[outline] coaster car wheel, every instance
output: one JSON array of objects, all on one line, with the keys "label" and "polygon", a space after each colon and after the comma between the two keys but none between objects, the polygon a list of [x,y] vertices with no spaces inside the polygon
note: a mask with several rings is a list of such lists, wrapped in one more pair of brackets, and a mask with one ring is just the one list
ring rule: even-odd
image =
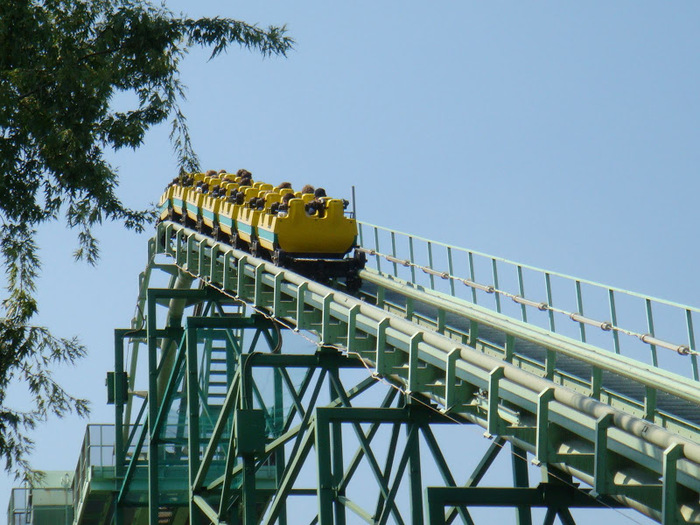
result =
[{"label": "coaster car wheel", "polygon": [[257,239],[251,241],[250,248],[250,253],[255,257],[260,257],[261,255],[261,251],[259,243]]},{"label": "coaster car wheel", "polygon": [[346,289],[350,294],[354,294],[360,290],[362,282],[361,278],[354,272],[346,277]]},{"label": "coaster car wheel", "polygon": [[356,249],[355,251],[354,249],[353,257],[355,261],[357,269],[362,269],[365,267],[367,260],[366,253],[360,251]]},{"label": "coaster car wheel", "polygon": [[272,257],[272,262],[277,266],[281,267],[285,267],[287,260],[287,256],[285,252],[279,248],[274,250]]},{"label": "coaster car wheel", "polygon": [[233,248],[238,249],[242,249],[242,242],[240,238],[239,237],[237,232],[235,232],[230,235],[230,243]]}]

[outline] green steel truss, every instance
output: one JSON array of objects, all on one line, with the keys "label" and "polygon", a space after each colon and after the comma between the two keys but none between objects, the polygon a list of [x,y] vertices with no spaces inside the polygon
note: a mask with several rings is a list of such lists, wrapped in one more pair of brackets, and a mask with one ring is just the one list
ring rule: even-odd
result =
[{"label": "green steel truss", "polygon": [[[113,388],[116,418],[114,498],[107,505],[115,523],[282,523],[320,523],[474,523],[469,510],[479,506],[513,506],[518,524],[532,523],[531,508],[546,507],[545,523],[573,523],[571,507],[631,507],[665,524],[700,522],[700,437],[698,383],[632,360],[374,270],[364,270],[362,291],[355,297],[345,294],[341,283],[329,288],[166,221],[150,244],[150,264],[142,278],[137,314],[129,329],[117,330]],[[490,443],[467,480],[457,479],[467,466],[448,461],[436,430],[466,425],[481,426]],[[479,486],[484,474],[508,442],[512,461],[513,488]],[[530,487],[529,462],[542,466],[543,482]],[[439,473],[443,485],[426,487],[423,473],[428,468]],[[155,272],[168,276],[168,286],[155,288]],[[305,349],[295,350],[289,341],[307,338]],[[88,508],[92,495],[87,489],[80,497]]]}]

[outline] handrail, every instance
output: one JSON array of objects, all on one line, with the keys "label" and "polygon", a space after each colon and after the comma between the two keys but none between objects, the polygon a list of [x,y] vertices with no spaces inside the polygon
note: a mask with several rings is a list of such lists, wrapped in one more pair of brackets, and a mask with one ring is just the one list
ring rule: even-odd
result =
[{"label": "handrail", "polygon": [[434,246],[439,246],[487,258],[496,260],[507,264],[516,265],[526,269],[543,273],[547,273],[552,276],[578,281],[584,284],[603,287],[618,292],[624,293],[628,295],[644,299],[649,298],[658,303],[684,309],[689,309],[700,314],[700,308],[687,305],[631,291],[601,283],[576,277],[566,274],[516,262],[508,259],[465,248],[459,247],[438,241],[431,240],[420,236],[408,234],[400,231],[358,220],[358,225],[385,231],[389,233],[393,233],[412,238],[423,242],[430,243]]},{"label": "handrail", "polygon": [[[360,244],[367,254],[374,257],[374,266],[378,272],[400,278],[415,285],[464,299],[520,320],[584,342],[590,342],[619,354],[624,353],[640,361],[639,348],[649,350],[649,364],[700,380],[694,324],[700,314],[700,308],[690,306],[532,266],[476,251],[458,247],[364,222],[358,220]],[[687,356],[691,367],[672,361],[669,350]],[[459,256],[465,259],[458,265]],[[504,296],[513,300],[504,302]]]}]

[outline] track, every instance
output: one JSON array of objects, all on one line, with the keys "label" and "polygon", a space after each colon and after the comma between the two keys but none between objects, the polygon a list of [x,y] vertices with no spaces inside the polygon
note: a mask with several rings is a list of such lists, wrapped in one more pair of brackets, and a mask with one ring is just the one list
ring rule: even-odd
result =
[{"label": "track", "polygon": [[[116,394],[118,495],[109,508],[116,522],[176,523],[187,516],[202,523],[290,523],[287,506],[293,497],[315,496],[316,523],[345,523],[347,512],[370,523],[403,522],[471,522],[469,509],[487,500],[496,506],[514,506],[522,523],[533,507],[547,506],[547,519],[571,522],[569,508],[584,506],[627,506],[663,523],[700,523],[700,395],[695,381],[465,300],[399,277],[394,256],[392,274],[369,268],[360,273],[364,284],[356,294],[346,294],[342,285],[327,287],[216,242],[178,224],[164,222],[152,242],[149,268],[142,277],[138,313],[130,328],[118,331],[120,344],[133,344],[129,361],[118,351],[116,376],[129,375],[128,391],[137,391],[146,374],[147,397],[159,403],[144,403],[138,416],[137,399],[123,390]],[[468,485],[457,485],[438,447],[432,445],[431,424],[469,423],[481,426],[497,447],[490,447]],[[512,444],[515,486],[497,493],[477,492],[476,485],[505,441]],[[376,476],[378,500],[369,505],[350,496],[353,474],[362,460]],[[441,488],[422,486],[417,435],[427,443],[445,483]],[[280,350],[279,330],[296,330],[319,346],[308,356]],[[550,481],[531,488],[527,483],[525,460],[546,466]],[[397,451],[373,451],[372,436],[384,425],[394,425],[390,438]],[[359,449],[352,460],[340,450],[348,435],[340,427],[354,430]],[[375,397],[376,405],[356,401],[377,384],[390,385],[385,398]],[[316,487],[300,486],[304,464],[316,464]],[[262,369],[274,370],[265,391],[258,379]],[[408,509],[399,508],[397,493],[408,488]],[[169,277],[163,290],[152,285],[156,272]],[[165,424],[181,417],[172,434],[163,434]],[[95,495],[88,489],[81,496],[86,506]],[[290,370],[304,370],[303,379],[292,379]],[[137,354],[145,343],[148,365]],[[247,441],[241,431],[245,426],[254,437]],[[354,372],[353,386],[341,374]],[[183,308],[197,307],[179,321]],[[190,281],[203,283],[201,289],[190,289]],[[441,276],[436,263],[428,276]],[[127,509],[144,505],[143,515]],[[256,345],[264,343],[270,348],[262,354]],[[406,428],[406,438],[399,438],[398,427]],[[320,391],[331,392],[322,403]],[[383,463],[374,456],[388,453]],[[666,342],[656,338],[656,349]]]}]

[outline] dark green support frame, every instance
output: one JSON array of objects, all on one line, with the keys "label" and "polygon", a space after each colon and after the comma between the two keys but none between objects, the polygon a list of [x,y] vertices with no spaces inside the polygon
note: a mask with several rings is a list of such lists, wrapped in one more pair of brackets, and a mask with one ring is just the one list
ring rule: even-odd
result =
[{"label": "dark green support frame", "polygon": [[549,509],[543,523],[552,525],[557,516],[565,525],[574,524],[569,508],[597,508],[606,509],[623,507],[620,503],[610,500],[602,501],[588,494],[586,490],[577,489],[572,486],[555,483],[542,483],[535,487],[493,488],[471,487],[430,487],[426,488],[428,507],[429,521],[431,525],[444,525],[451,522],[445,517],[445,508],[458,506],[471,507],[492,507],[539,508],[543,507]]},{"label": "dark green support frame", "polygon": [[[378,286],[375,296],[365,295],[363,302],[306,280],[173,225],[161,225],[152,252],[172,254],[177,265],[151,265],[175,276],[184,269],[213,286],[199,290],[143,290],[142,321],[136,329],[117,331],[113,393],[118,428],[116,446],[118,487],[115,521],[124,520],[122,511],[130,505],[129,489],[141,490],[139,472],[149,471],[149,514],[153,524],[162,505],[181,505],[161,499],[170,486],[158,487],[164,441],[160,437],[172,396],[190,401],[187,429],[188,463],[184,471],[191,518],[234,524],[240,517],[231,513],[241,505],[240,522],[255,523],[263,506],[253,503],[262,499],[271,502],[264,522],[288,523],[285,504],[289,497],[316,495],[320,506],[316,520],[345,523],[350,512],[366,520],[374,516],[399,522],[421,522],[424,511],[421,495],[425,457],[419,456],[419,447],[430,448],[436,465],[446,464],[439,447],[418,420],[365,422],[341,418],[342,410],[357,409],[349,402],[377,383],[374,379],[344,379],[345,370],[368,365],[376,376],[400,388],[403,406],[380,405],[380,409],[419,411],[411,396],[442,410],[452,419],[482,425],[494,439],[481,463],[489,465],[506,439],[513,444],[513,489],[530,489],[524,459],[529,454],[545,468],[559,469],[590,484],[599,498],[632,498],[665,523],[683,523],[680,510],[697,499],[693,477],[698,455],[686,438],[676,446],[656,429],[644,434],[644,420],[667,424],[666,415],[659,413],[657,392],[669,393],[669,385],[655,377],[638,376],[648,382],[642,406],[630,408],[605,388],[602,372],[615,367],[610,358],[600,362],[577,346],[559,341],[547,348],[541,363],[528,362],[519,352],[521,343],[539,340],[539,334],[430,293],[375,274],[367,274]],[[230,359],[226,364],[226,392],[221,411],[209,415],[201,394],[213,382],[199,356],[190,353],[185,327],[207,313],[198,311],[181,326],[157,326],[155,308],[174,298],[184,298],[190,304],[245,302],[329,346],[312,355],[257,354]],[[160,402],[142,404],[142,414],[129,422],[146,429],[140,433],[125,427],[124,357],[124,340],[146,339],[149,350],[149,398]],[[266,429],[264,449],[249,451],[237,447],[235,413],[261,409],[267,422],[284,421]],[[348,490],[358,463],[373,456],[378,499],[371,509],[356,503]],[[561,391],[567,379],[558,369],[559,354],[591,362],[591,376],[578,385],[579,399]],[[302,466],[321,455],[328,459],[330,489],[298,485]],[[405,443],[407,451],[378,462],[369,436],[390,425],[390,443]],[[392,482],[386,474],[402,466],[410,496],[410,516],[396,506]],[[263,400],[252,373],[262,367],[272,367],[275,399]],[[615,474],[631,467],[647,477],[640,486],[620,485]],[[163,340],[176,341],[177,356],[167,364],[159,357]],[[286,370],[297,366],[309,370],[302,385],[294,385]],[[224,474],[213,480],[215,451],[225,451]],[[268,465],[275,473],[275,490],[257,483]],[[459,517],[470,523],[466,505],[448,510],[447,523]],[[437,466],[446,487],[459,488],[450,470]],[[503,331],[502,349],[484,338],[494,328]],[[348,433],[360,441],[355,456],[343,449]],[[276,350],[275,330],[254,335]],[[528,523],[529,505],[516,503],[519,523]],[[205,436],[195,428],[206,417],[217,420]],[[451,325],[455,315],[464,316],[466,329],[461,332]],[[285,391],[296,420],[284,406]],[[434,309],[434,317],[425,316],[425,304]],[[695,394],[682,391],[681,395],[692,399]],[[234,338],[248,330],[240,326]],[[567,520],[564,510],[554,513]],[[326,408],[338,416],[325,416]],[[401,321],[386,310],[405,318]],[[352,358],[340,355],[345,349]]]},{"label": "dark green support frame", "polygon": [[[249,343],[252,352],[262,333],[270,348],[279,347],[279,330],[269,319],[258,315],[243,317],[235,312],[226,312],[224,306],[233,304],[231,299],[212,289],[150,289],[147,294],[145,323],[147,327],[133,330],[123,329],[115,330],[115,378],[112,396],[115,400],[115,447],[117,487],[114,509],[114,523],[124,523],[124,509],[139,504],[128,499],[129,490],[142,491],[141,486],[133,487],[135,473],[148,471],[148,496],[145,501],[148,506],[149,523],[158,523],[162,505],[176,507],[182,503],[161,501],[158,476],[162,467],[159,463],[164,441],[161,437],[165,421],[170,416],[170,405],[178,389],[186,389],[188,399],[202,397],[202,380],[208,387],[209,377],[198,373],[197,341],[214,335],[216,329],[221,339],[223,332],[229,332],[228,338],[242,343],[242,332],[251,329],[255,332]],[[148,343],[148,393],[134,424],[134,430],[124,425],[124,411],[129,392],[124,392],[126,374],[124,360],[124,344],[126,340],[141,340],[145,338]],[[204,310],[205,303],[217,317],[188,318],[184,329],[178,325],[159,329],[156,325],[158,305],[165,305],[172,300],[184,300],[189,305]],[[200,415],[194,403],[188,412],[187,435],[189,466],[179,470],[186,478],[179,481],[180,490],[188,491],[198,467],[196,459],[197,435]],[[175,350],[168,350],[164,340],[180,341]],[[165,359],[168,352],[176,352],[173,360]],[[172,494],[173,484],[169,482],[167,489]],[[158,399],[157,403],[148,403],[153,399]],[[128,458],[126,453],[128,447],[131,451]],[[162,380],[165,388],[159,386]]]}]

